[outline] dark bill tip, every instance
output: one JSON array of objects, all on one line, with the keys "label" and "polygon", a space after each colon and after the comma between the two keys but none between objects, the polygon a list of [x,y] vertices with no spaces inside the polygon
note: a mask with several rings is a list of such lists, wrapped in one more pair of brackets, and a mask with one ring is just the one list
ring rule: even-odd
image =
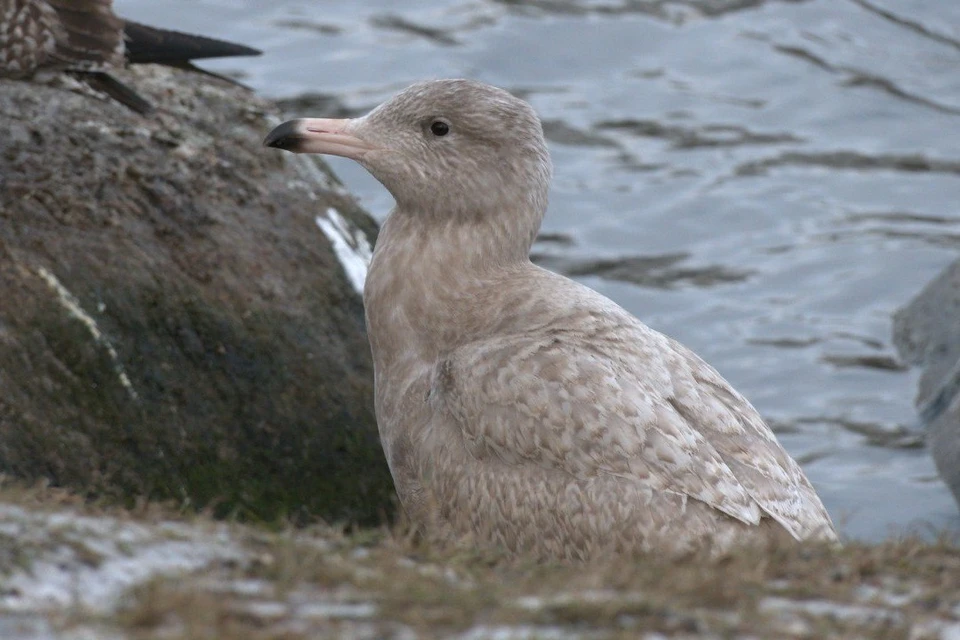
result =
[{"label": "dark bill tip", "polygon": [[264,146],[290,151],[296,151],[306,139],[299,120],[292,120],[280,124],[267,134],[263,142]]}]

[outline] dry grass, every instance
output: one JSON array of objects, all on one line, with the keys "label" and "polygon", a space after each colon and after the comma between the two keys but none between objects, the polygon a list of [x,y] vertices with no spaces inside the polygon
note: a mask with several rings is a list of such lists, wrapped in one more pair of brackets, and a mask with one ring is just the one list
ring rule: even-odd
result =
[{"label": "dry grass", "polygon": [[[907,538],[875,544],[851,542],[841,548],[774,543],[763,549],[746,549],[715,559],[695,555],[681,559],[647,556],[578,565],[542,564],[466,546],[438,547],[415,537],[404,527],[351,531],[325,526],[276,530],[232,523],[229,528],[246,555],[245,562],[216,565],[196,575],[153,581],[130,590],[119,613],[101,618],[77,611],[66,617],[66,627],[93,623],[119,629],[132,638],[290,640],[305,638],[391,637],[404,630],[426,638],[452,636],[479,628],[561,629],[604,638],[631,638],[655,631],[668,637],[861,638],[922,640],[939,637],[940,624],[960,624],[960,549],[955,538]],[[0,481],[0,501],[41,509],[73,508],[84,513],[152,523],[173,520],[211,526],[208,516],[185,514],[171,506],[141,505],[133,511],[99,505],[44,487],[17,487]],[[5,558],[13,569],[27,565],[31,549],[20,544]]]},{"label": "dry grass", "polygon": [[[634,637],[641,631],[677,636],[844,638],[924,638],[917,624],[956,617],[960,600],[956,579],[960,572],[960,550],[948,539],[932,542],[910,539],[874,545],[851,543],[844,548],[781,546],[763,551],[745,550],[719,560],[691,557],[679,560],[646,557],[573,566],[536,564],[476,550],[431,548],[414,539],[387,531],[347,535],[340,531],[320,528],[308,532],[292,531],[259,541],[258,560],[222,579],[263,579],[266,589],[253,600],[285,603],[303,601],[374,604],[376,612],[362,622],[385,631],[400,625],[425,637],[446,637],[481,625],[491,627],[560,628],[607,637]],[[122,623],[145,638],[162,629],[165,637],[271,638],[350,637],[353,621],[334,616],[302,618],[294,604],[278,617],[252,615],[243,597],[210,599],[210,594],[165,582],[135,595]],[[784,613],[772,605],[783,601],[800,605]],[[837,611],[818,611],[818,602],[836,603]],[[172,629],[183,629],[182,635],[169,635]]]},{"label": "dry grass", "polygon": [[82,515],[96,516],[107,516],[121,520],[130,520],[143,522],[178,521],[189,522],[198,519],[209,519],[215,506],[200,512],[178,505],[173,501],[160,502],[137,499],[126,505],[101,497],[88,497],[65,488],[52,486],[44,480],[33,483],[26,483],[19,479],[0,473],[0,503],[19,506],[32,511],[57,511],[67,508]]}]

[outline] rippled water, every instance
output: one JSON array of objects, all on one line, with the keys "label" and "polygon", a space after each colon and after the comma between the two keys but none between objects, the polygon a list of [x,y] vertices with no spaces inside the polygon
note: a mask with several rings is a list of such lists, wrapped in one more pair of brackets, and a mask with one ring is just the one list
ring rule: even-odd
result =
[{"label": "rippled water", "polygon": [[[428,77],[468,76],[501,85],[531,101],[544,119],[556,169],[552,203],[536,253],[541,263],[574,276],[616,300],[652,326],[680,339],[712,363],[770,419],[788,449],[801,460],[835,518],[848,535],[877,538],[909,526],[960,527],[957,509],[919,441],[912,402],[917,375],[899,365],[890,342],[891,314],[959,253],[960,245],[960,3],[944,0],[549,0],[359,1],[335,3],[300,0],[234,0],[115,0],[119,12],[132,19],[239,40],[267,51],[261,59],[216,62],[213,69],[237,72],[260,93],[287,100],[292,114],[313,116],[361,113],[407,84]],[[382,218],[392,204],[389,196],[357,166],[334,160],[335,168],[373,214]]]}]

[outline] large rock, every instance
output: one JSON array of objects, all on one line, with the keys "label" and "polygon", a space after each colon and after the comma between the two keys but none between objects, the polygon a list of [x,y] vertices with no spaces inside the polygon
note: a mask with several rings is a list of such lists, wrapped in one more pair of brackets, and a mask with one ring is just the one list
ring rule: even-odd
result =
[{"label": "large rock", "polygon": [[960,504],[960,260],[957,260],[924,288],[910,303],[894,315],[894,341],[902,357],[911,363],[924,366],[915,403],[928,430],[928,444],[939,471]]},{"label": "large rock", "polygon": [[144,118],[114,103],[52,87],[0,80],[0,421],[0,473],[51,482],[110,497],[172,499],[254,518],[316,516],[329,520],[376,521],[392,507],[392,485],[376,435],[372,403],[372,368],[357,285],[375,228],[318,161],[264,150],[259,142],[275,121],[271,106],[242,89],[195,74],[147,66],[122,76],[159,107],[155,115]]}]

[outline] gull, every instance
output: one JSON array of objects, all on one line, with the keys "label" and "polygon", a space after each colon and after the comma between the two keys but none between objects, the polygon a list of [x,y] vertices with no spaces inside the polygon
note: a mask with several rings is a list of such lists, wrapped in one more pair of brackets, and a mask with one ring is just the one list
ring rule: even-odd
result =
[{"label": "gull", "polygon": [[380,230],[364,290],[366,320],[375,369],[375,408],[382,444],[404,511],[427,535],[496,546],[518,555],[557,560],[583,560],[607,554],[721,552],[760,536],[787,536],[797,540],[836,541],[836,531],[812,485],[750,403],[693,351],[647,326],[612,301],[585,286],[530,263],[529,252],[547,208],[551,165],[539,118],[529,104],[498,88],[469,79],[418,82],[362,117],[348,120],[305,118],[282,123],[266,136],[265,145],[294,152],[339,155],[359,162],[388,189],[397,203]]}]

